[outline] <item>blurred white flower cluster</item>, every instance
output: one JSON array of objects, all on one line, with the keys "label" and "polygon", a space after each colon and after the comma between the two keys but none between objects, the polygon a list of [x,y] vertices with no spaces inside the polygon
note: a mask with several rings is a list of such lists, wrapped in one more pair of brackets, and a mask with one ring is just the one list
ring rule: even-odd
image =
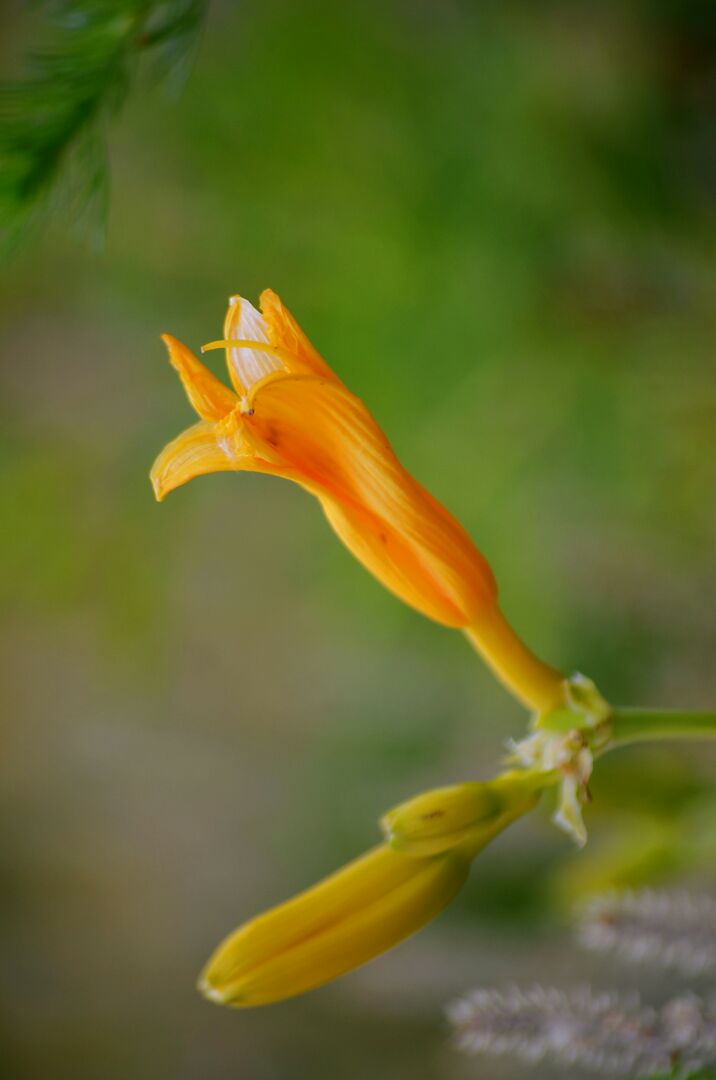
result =
[{"label": "blurred white flower cluster", "polygon": [[[676,995],[659,1008],[645,1005],[636,993],[599,992],[586,985],[569,990],[536,986],[525,988],[513,987],[503,992],[492,988],[479,988],[449,1006],[447,1012],[455,1032],[458,1049],[470,1054],[511,1055],[528,1065],[546,1061],[569,1069],[579,1067],[601,1073],[642,1078],[661,1076],[684,1080],[699,1070],[716,1063],[716,997],[701,997],[689,990]],[[650,960],[693,977],[716,972],[716,903],[711,897],[647,891],[609,894],[592,900],[581,913],[578,938],[585,947],[616,950],[621,958],[630,961]]]}]

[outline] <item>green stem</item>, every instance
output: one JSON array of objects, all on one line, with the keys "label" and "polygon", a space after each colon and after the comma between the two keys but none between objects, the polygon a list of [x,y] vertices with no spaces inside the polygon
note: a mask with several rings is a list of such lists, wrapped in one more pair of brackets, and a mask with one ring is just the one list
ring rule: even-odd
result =
[{"label": "green stem", "polygon": [[664,710],[641,708],[618,708],[612,711],[609,722],[612,733],[609,749],[636,742],[664,739],[683,739],[716,738],[716,711],[693,712],[681,710]]}]

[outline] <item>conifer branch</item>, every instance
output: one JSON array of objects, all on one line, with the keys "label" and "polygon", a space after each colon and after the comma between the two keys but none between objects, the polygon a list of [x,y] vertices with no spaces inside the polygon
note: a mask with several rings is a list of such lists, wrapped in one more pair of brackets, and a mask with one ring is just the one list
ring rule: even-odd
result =
[{"label": "conifer branch", "polygon": [[17,80],[0,85],[0,244],[4,251],[12,250],[29,226],[59,208],[72,220],[103,229],[107,208],[108,174],[105,142],[107,121],[123,104],[143,56],[151,55],[162,75],[183,75],[202,21],[207,0],[44,0],[39,6],[44,18],[40,42],[25,59],[25,74]]}]

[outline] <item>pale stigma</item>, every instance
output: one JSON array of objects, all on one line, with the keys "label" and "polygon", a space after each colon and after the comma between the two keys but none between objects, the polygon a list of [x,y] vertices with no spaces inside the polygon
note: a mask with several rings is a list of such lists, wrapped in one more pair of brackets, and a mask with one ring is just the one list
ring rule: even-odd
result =
[{"label": "pale stigma", "polygon": [[[226,350],[229,367],[244,390],[249,390],[252,385],[272,372],[285,370],[282,361],[274,354],[247,347],[231,347]],[[239,296],[232,296],[229,301],[230,305],[224,328],[225,339],[240,339],[269,344],[268,327],[260,312],[256,310],[250,302]]]}]

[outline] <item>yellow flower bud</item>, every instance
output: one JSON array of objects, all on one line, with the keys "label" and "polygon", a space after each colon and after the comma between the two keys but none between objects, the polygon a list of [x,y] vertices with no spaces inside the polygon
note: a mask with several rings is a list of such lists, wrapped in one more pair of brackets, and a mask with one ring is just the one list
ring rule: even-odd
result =
[{"label": "yellow flower bud", "polygon": [[422,927],[447,905],[465,881],[471,859],[464,853],[453,850],[431,858],[411,858],[382,844],[301,894],[255,918],[236,930],[219,946],[200,977],[199,988],[210,1000],[240,1008],[272,1003],[317,987],[360,965],[393,946]]},{"label": "yellow flower bud", "polygon": [[506,773],[487,783],[466,784],[422,794],[385,815],[391,843],[379,846],[292,899],[252,919],[226,938],[211,957],[199,980],[199,989],[210,1000],[240,1008],[272,1003],[320,986],[386,951],[421,928],[448,904],[465,881],[472,858],[499,832],[536,803],[543,777],[515,771]]}]

